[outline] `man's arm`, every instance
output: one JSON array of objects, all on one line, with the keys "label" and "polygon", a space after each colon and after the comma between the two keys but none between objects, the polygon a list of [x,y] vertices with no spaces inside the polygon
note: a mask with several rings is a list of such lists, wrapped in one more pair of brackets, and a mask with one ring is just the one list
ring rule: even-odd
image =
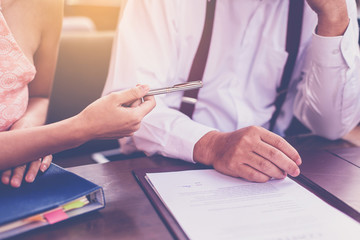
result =
[{"label": "man's arm", "polygon": [[[298,166],[301,162],[299,155],[284,139],[260,127],[251,127],[228,133],[221,133],[214,129],[192,120],[177,110],[169,107],[162,99],[166,97],[166,103],[173,104],[174,108],[179,107],[182,93],[173,93],[169,95],[157,97],[157,106],[152,113],[145,118],[141,127],[130,140],[131,144],[126,144],[129,139],[121,139],[121,149],[125,152],[133,147],[148,154],[161,154],[165,156],[198,162],[213,166],[217,170],[225,174],[260,182],[266,181],[271,178],[283,178],[288,174],[296,177],[299,173]],[[177,56],[179,49],[176,30],[179,23],[175,16],[179,15],[176,11],[182,7],[176,5],[175,1],[156,1],[151,2],[139,1],[129,1],[119,26],[111,63],[110,72],[104,92],[105,94],[117,88],[128,87],[138,82],[145,82],[154,87],[162,87],[173,84],[171,77],[176,71],[179,66]],[[199,16],[199,20],[192,25],[200,40],[203,24],[200,20],[204,17],[198,9],[204,9],[205,15],[205,1],[192,3]],[[198,44],[195,34],[188,38],[194,41],[187,41],[187,49],[192,48],[195,54]],[[202,91],[207,92],[209,85],[203,87]],[[189,70],[192,61],[189,61]]]},{"label": "man's arm", "polygon": [[308,3],[313,10],[317,13],[318,17],[318,24],[316,29],[316,33],[321,36],[328,37],[342,36],[345,32],[346,28],[348,27],[349,21],[349,17],[347,7],[346,0],[307,0]]},{"label": "man's arm", "polygon": [[[147,84],[152,88],[159,88],[173,85],[187,80],[179,77],[177,66],[179,66],[179,52],[178,30],[180,22],[179,9],[184,6],[184,1],[175,1],[159,0],[149,1],[136,0],[128,1],[122,18],[118,25],[118,29],[113,48],[109,72],[104,91],[104,95],[114,90],[131,87],[139,83]],[[205,134],[214,129],[195,122],[177,110],[172,109],[180,106],[182,92],[168,94],[170,96],[156,96],[157,106],[152,113],[144,119],[143,124],[137,133],[130,139],[121,139],[121,150],[127,153],[135,149],[151,154],[160,154],[171,157],[179,158],[193,162],[193,148],[196,142]],[[186,3],[193,5],[195,9],[205,9],[199,13],[199,20],[205,17],[206,1]],[[189,38],[187,48],[193,49],[194,56],[198,45],[197,37]],[[194,32],[198,32],[200,40],[203,23],[200,21],[193,24]],[[165,101],[172,106],[169,106],[163,101],[164,97],[173,99]],[[188,71],[191,66],[191,61],[188,61]]]},{"label": "man's arm", "polygon": [[356,6],[354,1],[339,0],[308,0],[307,2],[316,13],[318,17],[318,23],[314,34],[306,53],[307,54],[304,71],[304,77],[302,81],[299,85],[299,90],[295,99],[294,114],[310,129],[316,134],[331,139],[335,139],[340,138],[356,126],[360,119],[360,103],[358,100],[360,89],[360,83],[359,79],[360,73],[360,57],[358,43],[358,29],[356,11]]}]

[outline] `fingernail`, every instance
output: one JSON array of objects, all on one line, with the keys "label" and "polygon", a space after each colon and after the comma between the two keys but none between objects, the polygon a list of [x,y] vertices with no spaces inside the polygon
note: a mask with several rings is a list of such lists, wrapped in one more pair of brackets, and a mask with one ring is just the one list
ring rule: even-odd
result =
[{"label": "fingernail", "polygon": [[300,169],[296,169],[294,173],[294,176],[298,176],[300,173]]},{"label": "fingernail", "polygon": [[302,163],[301,157],[300,159],[299,157],[296,161],[297,166],[298,165],[301,165]]},{"label": "fingernail", "polygon": [[8,185],[10,182],[10,178],[8,177],[3,177],[2,180],[5,185]]},{"label": "fingernail", "polygon": [[145,91],[148,91],[150,89],[148,85],[140,85],[140,88]]},{"label": "fingernail", "polygon": [[48,167],[44,164],[43,164],[40,169],[42,172],[45,172],[47,168]]},{"label": "fingernail", "polygon": [[11,185],[14,187],[20,187],[20,181],[17,179],[15,179],[11,181]]},{"label": "fingernail", "polygon": [[27,176],[26,179],[27,182],[33,182],[35,177],[33,176],[35,175],[31,174]]}]

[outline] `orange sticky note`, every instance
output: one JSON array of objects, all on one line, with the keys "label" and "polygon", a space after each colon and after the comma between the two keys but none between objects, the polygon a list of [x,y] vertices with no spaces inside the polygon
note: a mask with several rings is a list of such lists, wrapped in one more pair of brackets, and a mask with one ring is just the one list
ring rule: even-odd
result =
[{"label": "orange sticky note", "polygon": [[39,215],[32,216],[25,219],[24,220],[24,221],[29,222],[33,222],[44,221],[44,219],[42,215],[41,214],[37,214]]},{"label": "orange sticky note", "polygon": [[68,218],[68,215],[62,210],[64,209],[56,209],[56,210],[49,212],[45,214],[44,213],[44,218],[51,224],[53,224],[59,222]]}]

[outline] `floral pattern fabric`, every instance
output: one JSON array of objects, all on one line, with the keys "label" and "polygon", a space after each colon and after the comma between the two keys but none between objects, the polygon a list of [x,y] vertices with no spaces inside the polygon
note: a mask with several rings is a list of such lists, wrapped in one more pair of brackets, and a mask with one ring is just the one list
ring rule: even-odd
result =
[{"label": "floral pattern fabric", "polygon": [[15,40],[0,9],[0,131],[8,130],[12,124],[22,117],[26,110],[28,102],[28,83],[34,78],[36,71],[34,66],[25,55]]}]

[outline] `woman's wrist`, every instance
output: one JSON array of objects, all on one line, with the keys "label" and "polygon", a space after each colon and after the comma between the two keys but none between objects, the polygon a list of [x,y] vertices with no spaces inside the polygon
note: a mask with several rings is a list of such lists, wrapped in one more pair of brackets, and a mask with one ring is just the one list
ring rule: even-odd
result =
[{"label": "woman's wrist", "polygon": [[86,122],[84,122],[77,114],[76,116],[66,119],[62,121],[62,127],[66,133],[67,142],[69,143],[69,147],[73,148],[78,146],[92,139],[93,139],[93,135],[90,131],[90,129],[86,126]]}]

